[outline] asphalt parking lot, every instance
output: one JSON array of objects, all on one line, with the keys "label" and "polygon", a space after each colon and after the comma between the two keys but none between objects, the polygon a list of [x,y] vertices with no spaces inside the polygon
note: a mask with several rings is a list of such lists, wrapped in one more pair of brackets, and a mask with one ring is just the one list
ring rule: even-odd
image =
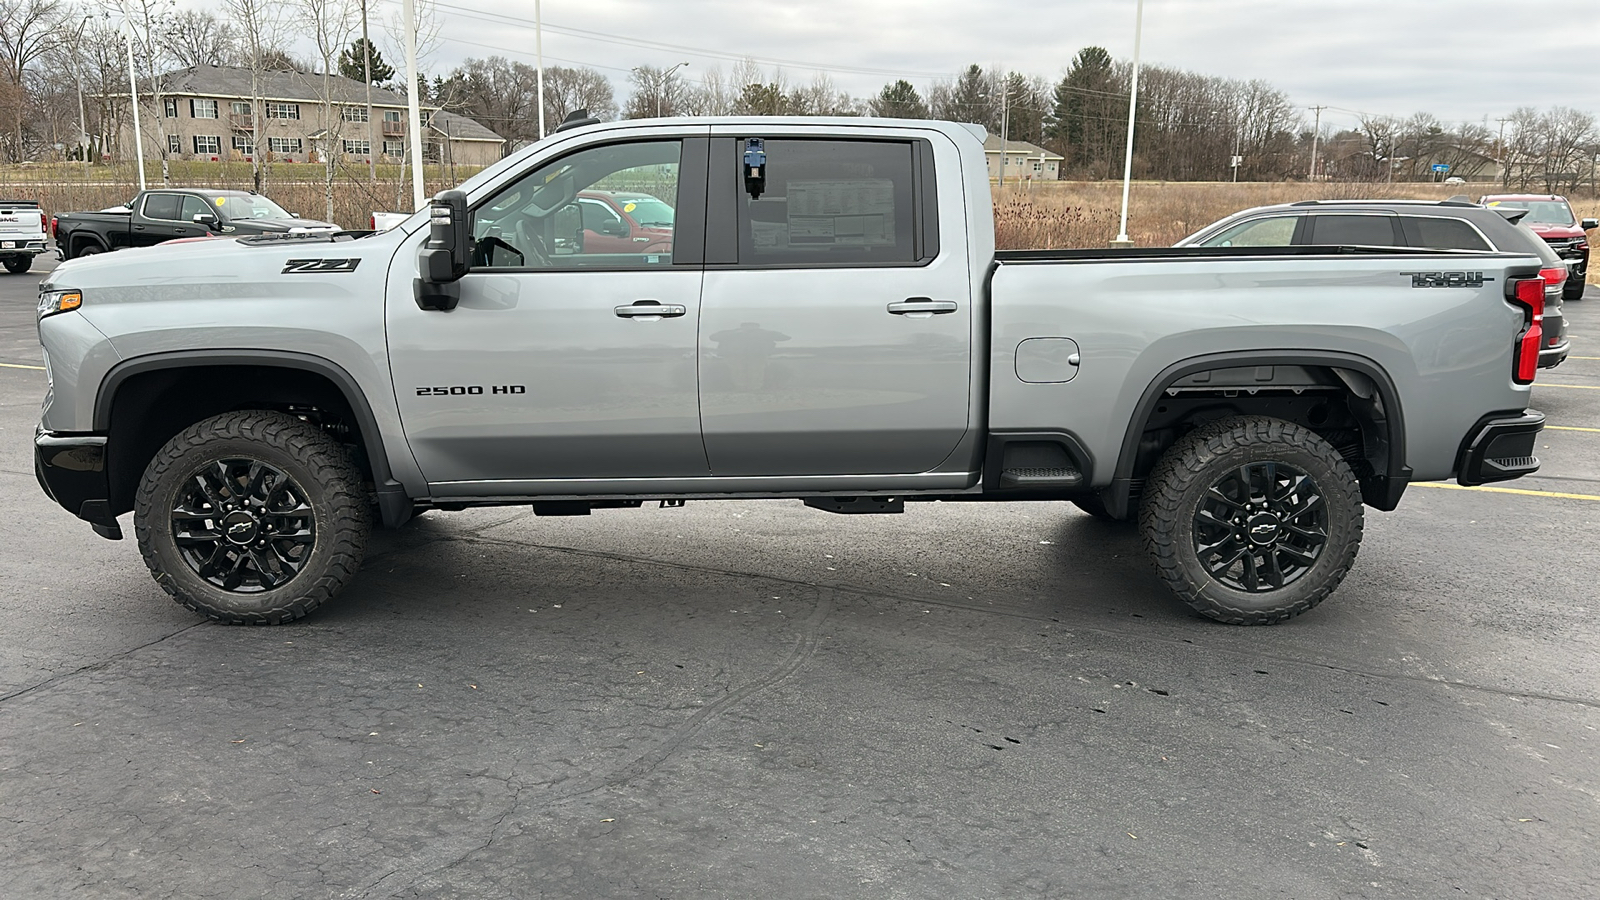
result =
[{"label": "asphalt parking lot", "polygon": [[1571,898],[1600,896],[1600,346],[1600,294],[1567,306],[1574,357],[1541,377],[1534,404],[1548,414],[1540,474],[1491,491],[1415,486],[1396,513],[1369,512],[1363,552],[1340,592],[1313,612],[1276,628],[1234,628],[1199,619],[1166,595],[1130,531],[1103,525],[1064,504],[914,504],[900,517],[837,517],[790,502],[711,503],[540,520],[520,508],[433,514],[375,538],[362,578],[341,601],[290,627],[233,628],[201,623],[155,587],[131,542],[105,542],[42,495],[32,475],[31,436],[44,383],[33,327],[34,276],[0,276],[0,887],[0,897],[672,897],[1408,897]]}]

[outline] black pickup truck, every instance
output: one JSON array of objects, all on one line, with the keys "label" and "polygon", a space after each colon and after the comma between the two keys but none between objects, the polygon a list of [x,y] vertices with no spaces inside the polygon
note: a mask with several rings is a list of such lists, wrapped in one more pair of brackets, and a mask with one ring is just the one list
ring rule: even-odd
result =
[{"label": "black pickup truck", "polygon": [[51,228],[59,257],[64,260],[118,249],[153,245],[176,239],[190,239],[221,235],[334,232],[340,230],[335,224],[298,218],[263,195],[248,191],[170,188],[143,191],[126,205],[96,212],[64,213],[53,218]]}]

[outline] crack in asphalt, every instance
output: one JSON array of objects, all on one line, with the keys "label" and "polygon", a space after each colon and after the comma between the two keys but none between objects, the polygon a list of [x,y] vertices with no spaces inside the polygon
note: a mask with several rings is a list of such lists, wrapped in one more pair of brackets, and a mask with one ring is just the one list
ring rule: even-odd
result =
[{"label": "crack in asphalt", "polygon": [[18,698],[30,693],[81,674],[103,668],[116,661],[127,657],[199,627],[212,624],[208,621],[197,621],[176,631],[147,642],[110,655],[97,661],[85,664],[69,672],[64,672],[37,683],[0,696],[0,703],[4,703]]},{"label": "crack in asphalt", "polygon": [[[832,585],[775,575],[718,568],[647,557],[549,544],[524,542],[484,536],[480,533],[463,541],[538,549],[617,561],[652,564],[681,570],[739,578],[753,578],[786,585],[831,589],[840,593],[865,598],[874,597],[983,614],[1065,625],[1056,617],[903,594],[883,589]],[[1276,662],[1323,669],[1368,678],[1461,688],[1501,696],[1569,704],[1600,710],[1600,699],[1490,686],[1462,680],[1397,672],[1372,671],[1353,666],[1208,645],[1202,647],[1189,641],[1099,626],[1067,624],[1072,630],[1220,653],[1247,660],[1271,660]]]}]

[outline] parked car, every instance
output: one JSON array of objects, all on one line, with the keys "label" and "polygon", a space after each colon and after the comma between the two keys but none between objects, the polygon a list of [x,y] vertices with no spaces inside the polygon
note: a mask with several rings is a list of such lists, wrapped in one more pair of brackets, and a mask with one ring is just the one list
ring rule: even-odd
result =
[{"label": "parked car", "polygon": [[335,224],[299,218],[261,194],[245,191],[171,188],[143,191],[126,205],[101,211],[58,214],[50,223],[59,258],[64,260],[120,249],[153,245],[176,239],[272,233],[330,233],[340,230]]},{"label": "parked car", "polygon": [[27,272],[31,267],[33,258],[46,250],[46,234],[45,215],[36,200],[0,200],[0,260],[8,272],[15,274]]},{"label": "parked car", "polygon": [[1546,241],[1569,268],[1569,275],[1564,290],[1563,299],[1577,300],[1582,298],[1586,286],[1587,268],[1590,252],[1587,232],[1600,226],[1600,220],[1593,218],[1577,219],[1565,197],[1555,195],[1517,194],[1497,194],[1483,196],[1480,202],[1493,208],[1510,207],[1528,209],[1528,214],[1521,220],[1536,234]]},{"label": "parked car", "polygon": [[579,191],[577,198],[582,215],[584,232],[583,253],[671,253],[675,212],[668,203],[650,194],[602,190]]},{"label": "parked car", "polygon": [[1541,273],[1547,283],[1540,368],[1552,368],[1564,362],[1570,351],[1561,299],[1572,274],[1551,245],[1521,221],[1526,215],[1525,209],[1506,206],[1490,208],[1462,197],[1444,201],[1364,200],[1340,201],[1307,201],[1254,208],[1231,215],[1180,240],[1176,247],[1260,247],[1330,245],[1387,246],[1452,250],[1527,252],[1538,254],[1544,264]]},{"label": "parked car", "polygon": [[[899,514],[908,502],[1097,500],[1109,517],[1137,519],[1158,577],[1200,614],[1235,624],[1271,624],[1305,612],[1333,593],[1356,558],[1366,508],[1395,509],[1411,481],[1501,482],[1534,472],[1543,414],[1527,409],[1542,341],[1543,259],[1532,252],[1457,252],[1398,247],[1157,248],[996,252],[982,128],[937,121],[748,117],[581,123],[505,158],[392,230],[361,235],[255,235],[64,262],[40,286],[38,332],[52,371],[35,440],[35,471],[47,494],[106,538],[120,537],[127,512],[153,578],[182,605],[225,623],[280,623],[301,617],[340,593],[357,572],[372,522],[398,527],[417,510],[528,503],[537,515],[571,515],[701,499],[794,498],[829,514]],[[582,240],[581,191],[647,180],[672,194],[680,226],[671,253],[560,254],[561,242]]]}]

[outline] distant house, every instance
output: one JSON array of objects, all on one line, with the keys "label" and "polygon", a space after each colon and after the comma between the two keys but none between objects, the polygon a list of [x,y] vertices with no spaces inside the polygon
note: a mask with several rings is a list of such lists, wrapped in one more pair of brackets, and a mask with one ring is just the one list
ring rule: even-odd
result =
[{"label": "distant house", "polygon": [[990,133],[985,140],[984,147],[988,168],[988,177],[995,180],[1055,180],[1059,178],[1060,166],[1064,158],[1034,144],[1023,141],[1005,141],[1003,153],[1001,138]]},{"label": "distant house", "polygon": [[[287,162],[319,161],[326,152],[354,162],[402,162],[407,155],[407,99],[400,94],[372,87],[372,121],[368,121],[366,87],[360,82],[334,75],[327,78],[331,113],[324,122],[324,78],[320,73],[262,72],[253,91],[250,69],[197,65],[165,75],[160,110],[145,95],[140,98],[147,151],[158,140],[157,115],[171,158],[251,160],[258,151],[257,138],[266,144],[264,157]],[[504,139],[475,121],[423,105],[425,157],[462,165],[487,166],[503,156]],[[122,146],[132,146],[132,120],[122,123]],[[260,133],[255,134],[254,97],[261,103]],[[442,116],[446,124],[441,129],[432,122]]]}]

